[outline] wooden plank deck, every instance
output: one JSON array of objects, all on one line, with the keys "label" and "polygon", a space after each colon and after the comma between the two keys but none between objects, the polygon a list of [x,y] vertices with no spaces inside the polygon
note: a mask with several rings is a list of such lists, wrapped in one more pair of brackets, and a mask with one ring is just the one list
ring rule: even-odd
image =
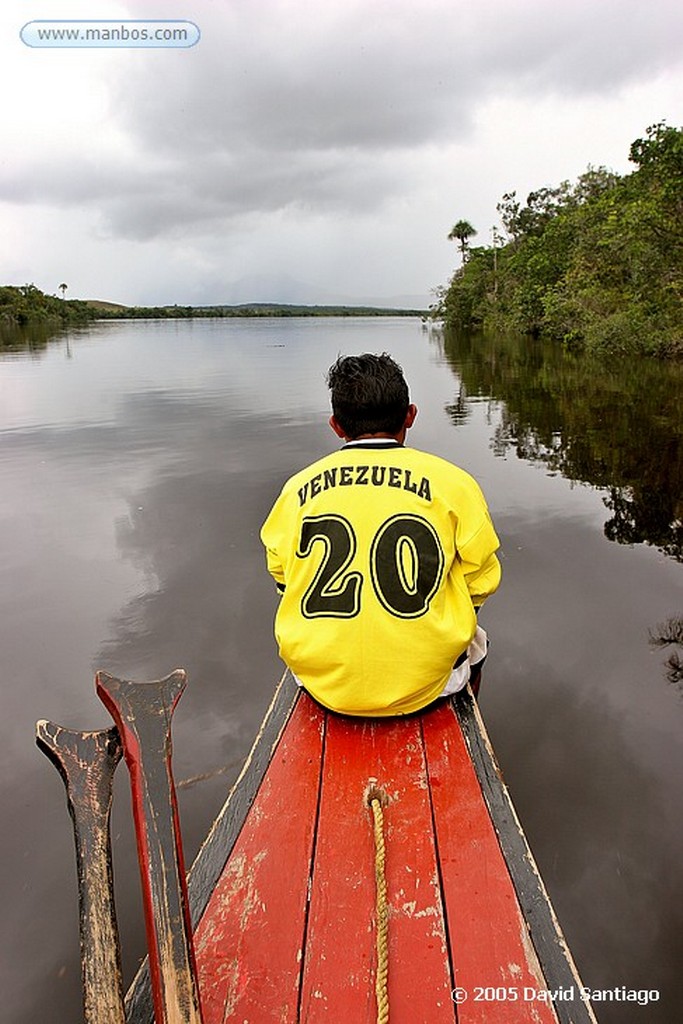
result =
[{"label": "wooden plank deck", "polygon": [[313,703],[300,704],[265,775],[257,803],[252,808],[196,930],[195,941],[204,1023],[232,1020],[273,1020],[284,1023],[297,1021],[302,948],[304,942],[310,870],[317,813],[325,717]]},{"label": "wooden plank deck", "polygon": [[440,857],[441,875],[446,909],[455,987],[462,989],[469,996],[458,1008],[458,1024],[527,1024],[552,1024],[558,1019],[550,1004],[504,998],[474,1000],[478,990],[494,990],[522,995],[524,989],[543,990],[548,987],[529,935],[513,882],[487,807],[483,802],[481,788],[452,704],[444,703],[423,719],[423,733],[434,812],[434,826]]},{"label": "wooden plank deck", "polygon": [[[383,791],[389,909],[389,1003],[391,1024],[589,1024],[595,1020],[589,1006],[579,1001],[556,1005],[523,998],[524,989],[544,990],[581,985],[511,805],[474,702],[466,695],[405,719],[359,720],[326,713],[285,675],[248,762],[192,869],[189,881],[204,1024],[288,1022],[368,1024],[375,1023],[375,895],[372,815],[366,799],[371,786]],[[126,1017],[131,1024],[152,1024],[149,986],[143,969],[129,994]],[[476,998],[478,990],[517,990],[517,1000]],[[464,1003],[453,998],[456,987],[468,993]]]},{"label": "wooden plank deck", "polygon": [[302,984],[301,1020],[312,1023],[344,1019],[362,1024],[375,1022],[375,893],[373,821],[367,798],[369,788],[376,784],[389,799],[384,811],[387,855],[386,871],[389,903],[389,1002],[392,1019],[408,1021],[424,1020],[438,1024],[455,1021],[451,982],[425,764],[418,718],[365,721],[328,715],[319,821]]}]

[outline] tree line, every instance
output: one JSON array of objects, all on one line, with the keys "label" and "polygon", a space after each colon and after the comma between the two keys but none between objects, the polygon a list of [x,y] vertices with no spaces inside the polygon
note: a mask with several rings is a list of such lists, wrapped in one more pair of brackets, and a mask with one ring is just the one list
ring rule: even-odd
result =
[{"label": "tree line", "polygon": [[425,311],[414,309],[397,309],[368,306],[304,305],[266,303],[202,306],[122,306],[90,300],[68,300],[64,297],[67,286],[61,283],[62,298],[47,295],[31,283],[23,286],[0,286],[0,323],[23,326],[41,324],[56,327],[83,324],[102,319],[169,319],[259,317],[307,317],[394,316],[421,316]]},{"label": "tree line", "polygon": [[199,307],[190,306],[136,307],[102,308],[97,315],[99,319],[180,319],[203,318],[313,317],[393,316],[400,317],[410,317],[421,316],[425,312],[415,309],[399,309],[364,306],[306,305],[271,303],[252,303],[250,304],[207,306]]},{"label": "tree line", "polygon": [[683,358],[683,130],[661,122],[648,128],[644,137],[633,141],[628,155],[636,170],[623,176],[603,168],[590,168],[575,182],[535,190],[522,205],[515,192],[506,193],[497,207],[505,234],[494,232],[491,246],[470,247],[469,240],[476,233],[470,222],[459,220],[448,237],[458,240],[464,261],[447,287],[438,291],[439,304],[435,312],[456,329],[488,328],[542,336],[595,352],[640,353]]},{"label": "tree line", "polygon": [[[86,302],[79,300],[69,300],[46,294],[32,284],[20,286],[0,286],[0,323],[16,324],[22,326],[39,323],[59,325],[84,324],[98,318],[98,312]],[[59,286],[63,297],[67,286],[63,284]]]}]

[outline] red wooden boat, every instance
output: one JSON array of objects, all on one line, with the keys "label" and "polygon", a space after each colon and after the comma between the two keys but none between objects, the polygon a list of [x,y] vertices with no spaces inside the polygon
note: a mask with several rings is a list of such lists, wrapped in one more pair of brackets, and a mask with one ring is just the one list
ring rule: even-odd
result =
[{"label": "red wooden boat", "polygon": [[[125,999],[127,1024],[149,1024],[166,1022],[202,1020],[204,1024],[288,1022],[362,1024],[391,1020],[392,1024],[593,1024],[595,1019],[501,777],[476,703],[468,692],[437,703],[422,713],[400,718],[367,720],[336,715],[321,708],[285,673],[244,768],[189,872],[187,920],[192,920],[194,951],[189,969],[184,960],[178,972],[195,971],[196,1006],[160,1011],[159,972],[164,953],[152,955],[152,977],[144,964]],[[120,715],[117,721],[125,749],[139,746]]]},{"label": "red wooden boat", "polygon": [[[280,684],[247,763],[191,869],[189,887],[204,1024],[327,1021],[360,1024],[376,1022],[377,929],[375,827],[369,797],[378,794],[382,803],[388,909],[388,1007],[391,1021],[401,1024],[561,1022],[565,1024],[595,1021],[590,1006],[579,998],[580,982],[496,764],[476,703],[467,693],[405,718],[364,720],[327,713],[286,675]],[[136,1024],[153,1020],[144,971],[128,995],[128,1019]],[[576,996],[551,1003],[549,992]]]}]

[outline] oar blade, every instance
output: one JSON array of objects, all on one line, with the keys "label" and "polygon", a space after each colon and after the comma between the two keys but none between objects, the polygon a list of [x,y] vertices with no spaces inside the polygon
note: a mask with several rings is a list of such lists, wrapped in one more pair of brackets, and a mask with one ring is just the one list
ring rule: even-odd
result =
[{"label": "oar blade", "polygon": [[117,728],[86,732],[70,730],[46,720],[36,723],[36,741],[39,748],[52,762],[60,773],[66,789],[68,807],[72,819],[76,852],[84,1016],[86,1024],[125,1024],[119,938],[114,903],[110,829],[113,775],[123,752]]},{"label": "oar blade", "polygon": [[157,1024],[202,1024],[177,803],[171,768],[171,718],[186,684],[186,673],[182,670],[177,670],[163,679],[146,683],[118,679],[100,671],[96,677],[97,692],[119,728],[130,777],[149,954],[150,976]]}]

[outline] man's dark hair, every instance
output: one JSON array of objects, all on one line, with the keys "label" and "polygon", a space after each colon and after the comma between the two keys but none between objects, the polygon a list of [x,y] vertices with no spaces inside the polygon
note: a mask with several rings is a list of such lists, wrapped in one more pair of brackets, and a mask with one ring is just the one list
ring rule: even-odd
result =
[{"label": "man's dark hair", "polygon": [[409,404],[409,391],[400,366],[386,352],[379,355],[365,353],[357,356],[340,356],[328,371],[327,382],[330,389],[334,416],[348,438],[352,439],[367,434],[398,434],[404,424]]}]

